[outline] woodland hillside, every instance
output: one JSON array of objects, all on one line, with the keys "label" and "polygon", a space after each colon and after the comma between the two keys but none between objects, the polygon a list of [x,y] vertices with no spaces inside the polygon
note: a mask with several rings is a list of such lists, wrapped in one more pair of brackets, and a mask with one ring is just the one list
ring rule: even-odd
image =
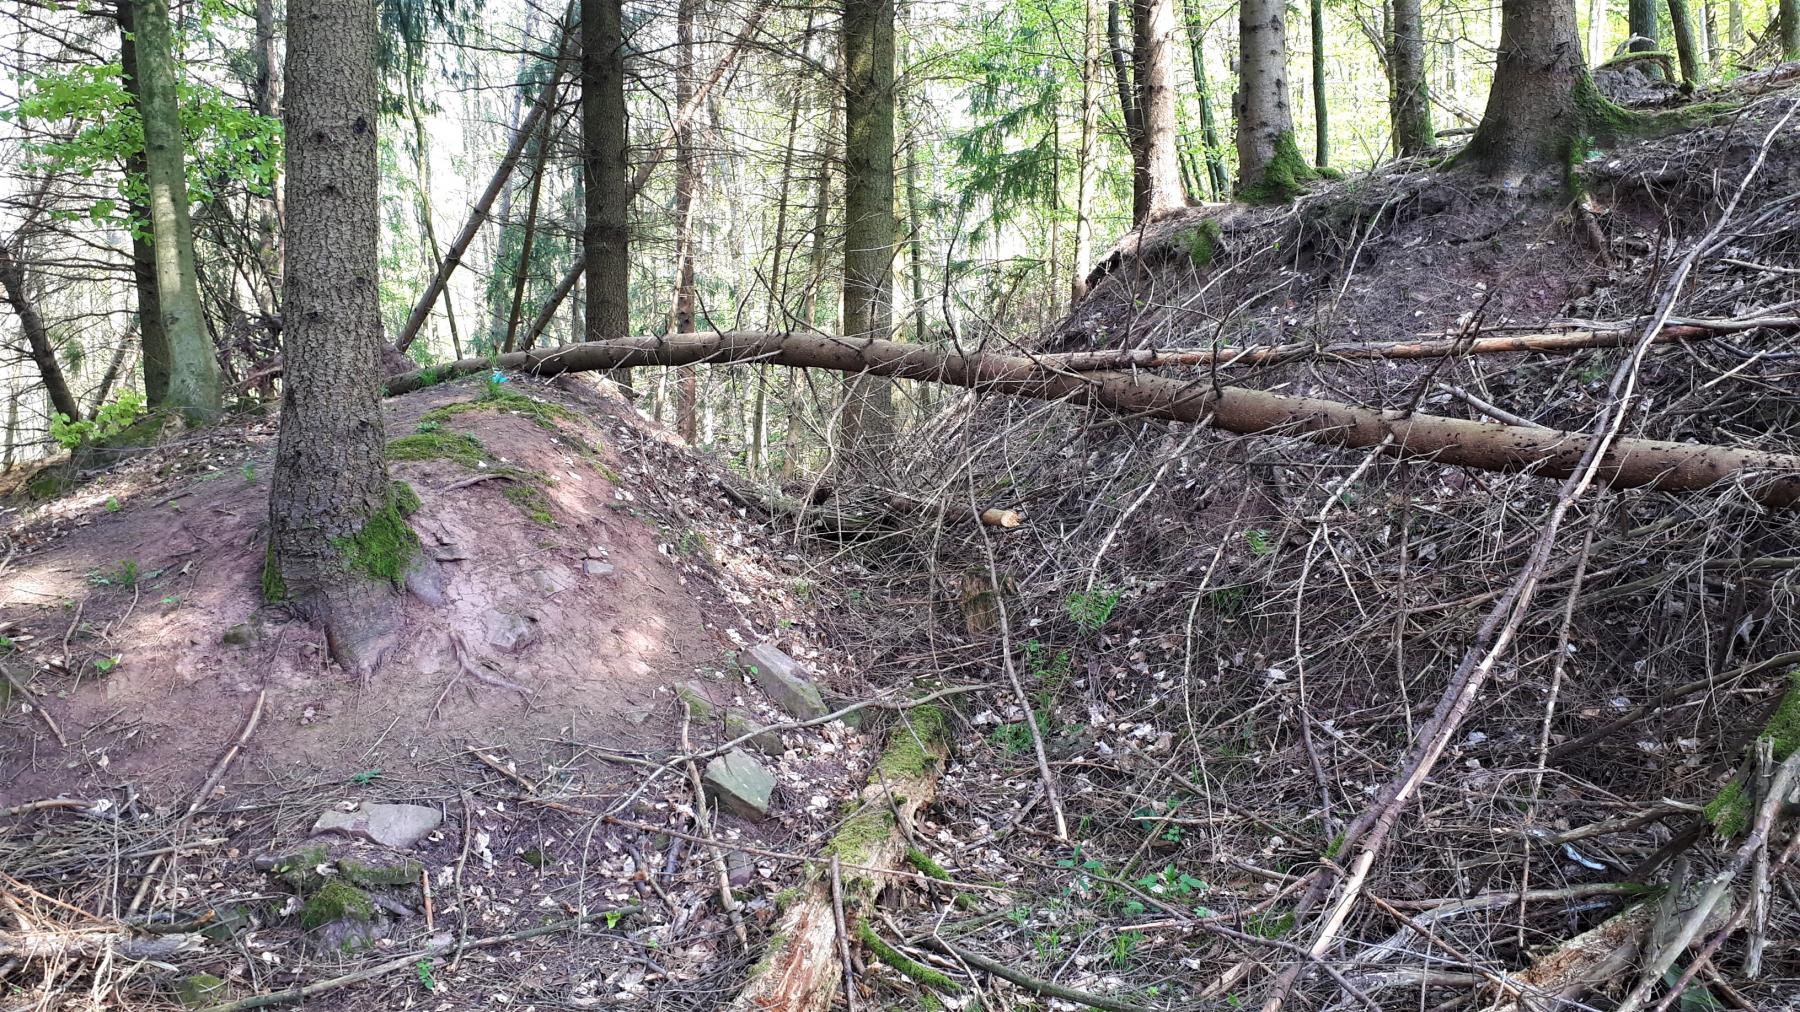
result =
[{"label": "woodland hillside", "polygon": [[135,0],[79,5],[17,0],[0,13],[0,388],[7,392],[0,549],[0,1010],[593,1009],[1603,1010],[1800,1008],[1800,11],[1791,0],[1507,0],[1496,6],[1361,0],[762,4],[499,0]]}]

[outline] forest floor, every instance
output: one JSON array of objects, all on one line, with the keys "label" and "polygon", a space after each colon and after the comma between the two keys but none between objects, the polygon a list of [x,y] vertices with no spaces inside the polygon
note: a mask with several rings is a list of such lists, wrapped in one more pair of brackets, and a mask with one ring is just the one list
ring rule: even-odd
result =
[{"label": "forest floor", "polygon": [[[0,664],[18,688],[0,721],[0,807],[69,800],[10,812],[0,838],[1,945],[35,931],[57,954],[0,953],[6,1008],[173,1008],[260,994],[327,982],[306,1008],[716,1008],[728,1002],[777,939],[770,937],[900,717],[792,721],[743,676],[744,650],[771,641],[799,660],[835,703],[957,689],[936,803],[904,830],[920,874],[891,881],[873,928],[918,963],[853,948],[858,1008],[1235,1008],[1264,1001],[1295,967],[1287,1008],[1594,1007],[1694,969],[1681,1008],[1781,1008],[1800,992],[1800,896],[1776,859],[1763,912],[1703,962],[1677,948],[1671,976],[1640,969],[1656,901],[1733,864],[1743,840],[1704,817],[1800,678],[1800,521],[1729,488],[1699,496],[1604,490],[1575,504],[1516,634],[1319,960],[1306,955],[1319,923],[1301,900],[1353,821],[1398,774],[1490,606],[1505,598],[1558,504],[1555,482],[972,394],[946,398],[893,456],[881,495],[842,490],[827,505],[862,512],[851,533],[819,538],[813,518],[762,512],[721,462],[690,452],[595,381],[514,379],[434,387],[389,401],[389,433],[428,458],[394,464],[419,493],[428,565],[410,585],[403,648],[363,686],[328,664],[316,630],[260,602],[257,578],[273,423],[257,417],[184,437],[99,471],[51,501],[8,500]],[[1734,113],[1590,157],[1575,175],[1501,189],[1415,163],[1351,178],[1282,209],[1199,207],[1121,242],[1085,303],[1033,350],[1331,342],[1551,330],[1643,317],[1689,250],[1714,228],[1709,255],[1676,294],[1676,318],[1790,317],[1800,299],[1800,129],[1775,130],[1800,95],[1752,80],[1737,87]],[[1615,396],[1608,381],[1631,356],[1618,348],[1413,361],[1331,359],[1191,372],[1192,379],[1584,430]],[[1653,348],[1634,376],[1633,435],[1800,452],[1800,341],[1790,325]],[[672,688],[692,682],[780,734],[768,819],[704,813],[692,784],[731,729],[687,717]],[[417,803],[438,817],[418,843],[398,849],[311,831],[320,814],[359,802]],[[968,506],[1017,509],[1026,522],[1012,531],[970,523]],[[1010,982],[974,965],[982,954],[1011,969]]]}]

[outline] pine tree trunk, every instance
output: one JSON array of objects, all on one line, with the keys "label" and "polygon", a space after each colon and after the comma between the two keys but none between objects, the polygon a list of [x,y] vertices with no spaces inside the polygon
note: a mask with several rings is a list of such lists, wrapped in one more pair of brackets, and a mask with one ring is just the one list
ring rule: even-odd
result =
[{"label": "pine tree trunk", "polygon": [[1660,48],[1660,27],[1656,0],[1628,0],[1628,32],[1637,39],[1630,46],[1631,51],[1654,51]]},{"label": "pine tree trunk", "polygon": [[285,312],[283,331],[284,385],[280,432],[270,498],[270,542],[263,580],[265,597],[290,600],[302,614],[322,620],[332,655],[347,669],[367,673],[378,665],[397,633],[397,609],[391,584],[399,579],[418,544],[402,514],[408,498],[388,482],[381,403],[381,328],[378,293],[379,219],[376,128],[379,120],[375,49],[377,36],[376,0],[290,0],[286,68],[287,191]]},{"label": "pine tree trunk", "polygon": [[0,243],[0,293],[19,318],[21,329],[25,335],[30,356],[36,365],[53,410],[73,421],[82,420],[83,413],[67,382],[55,355],[54,347],[43,320],[31,295],[24,266],[13,249]]},{"label": "pine tree trunk", "polygon": [[1092,267],[1095,150],[1099,113],[1101,33],[1098,18],[1097,0],[1084,0],[1083,55],[1081,74],[1081,125],[1077,153],[1077,185],[1075,215],[1075,242],[1070,290],[1070,305],[1072,311],[1085,296]]},{"label": "pine tree trunk", "polygon": [[504,338],[501,346],[506,353],[515,350],[525,293],[531,273],[532,258],[538,227],[543,181],[547,160],[553,139],[551,132],[552,118],[546,117],[535,142],[537,149],[530,181],[526,216],[522,226],[517,262],[513,269],[514,273],[511,297],[504,325]]},{"label": "pine tree trunk", "polygon": [[1678,59],[1683,83],[1690,88],[1698,86],[1702,81],[1702,64],[1688,0],[1668,0],[1672,31],[1676,45]]},{"label": "pine tree trunk", "polygon": [[1240,81],[1235,103],[1239,196],[1252,203],[1276,203],[1289,201],[1314,174],[1297,149],[1293,127],[1286,70],[1285,0],[1244,0],[1240,4]]},{"label": "pine tree trunk", "polygon": [[[678,128],[675,147],[675,183],[674,206],[676,282],[673,304],[673,331],[678,334],[695,333],[695,293],[693,211],[698,180],[698,166],[694,156],[691,121]],[[685,108],[691,99],[694,88],[694,0],[680,0],[677,14],[676,108]],[[695,366],[679,367],[677,390],[677,429],[682,438],[692,444],[697,439],[696,410],[698,398],[698,383]]]},{"label": "pine tree trunk", "polygon": [[[512,92],[507,123],[508,138],[523,139],[521,118],[524,96],[528,88],[526,82],[534,61],[531,48],[539,11],[537,4],[527,4],[515,80],[518,85]],[[515,188],[509,184],[500,192],[498,207],[494,220],[499,226],[496,254],[496,273],[503,272],[506,251],[510,244],[508,236],[515,228],[512,218]],[[500,296],[500,285],[490,285],[488,300],[489,319],[488,340],[493,347],[502,347],[502,335],[507,325],[507,306]]]},{"label": "pine tree trunk", "polygon": [[1173,38],[1175,23],[1173,0],[1133,0],[1133,70],[1136,84],[1135,99],[1140,112],[1146,192],[1143,216],[1133,223],[1155,220],[1187,205],[1177,152],[1176,98],[1173,83]]},{"label": "pine tree trunk", "polygon": [[139,107],[144,139],[145,176],[148,188],[159,306],[170,349],[170,363],[166,405],[195,420],[212,416],[220,406],[220,378],[212,341],[205,323],[198,286],[184,164],[185,146],[178,110],[177,84],[167,0],[130,0],[136,39],[136,59],[139,76]]},{"label": "pine tree trunk", "polygon": [[1741,53],[1746,40],[1746,31],[1743,8],[1743,0],[1728,0],[1727,11],[1727,37],[1729,45],[1734,53]]},{"label": "pine tree trunk", "polygon": [[1204,25],[1198,20],[1191,2],[1187,8],[1188,32],[1202,131],[1208,180],[1215,199],[1226,200],[1230,191],[1230,176],[1223,157],[1213,106],[1205,59]]},{"label": "pine tree trunk", "polygon": [[1108,0],[1106,26],[1110,55],[1128,147],[1133,163],[1133,222],[1141,221],[1148,212],[1148,184],[1147,167],[1144,162],[1143,127],[1140,108],[1132,85],[1122,14],[1122,0]]},{"label": "pine tree trunk", "polygon": [[[282,114],[281,68],[279,58],[279,39],[274,0],[255,0],[255,77],[252,90],[256,111],[260,115],[279,120]],[[268,310],[275,313],[280,311],[280,282],[283,260],[280,243],[280,230],[283,213],[280,179],[276,179],[275,194],[269,206],[259,215],[258,228],[261,233],[258,253],[271,284],[273,300]]]},{"label": "pine tree trunk", "polygon": [[[827,241],[831,206],[831,168],[837,159],[837,139],[841,129],[839,104],[834,97],[829,100],[829,114],[821,142],[815,194],[809,270],[800,316],[811,327],[821,327],[831,333],[843,333],[841,298],[831,320],[820,322],[818,306],[820,289],[825,279],[829,249]],[[800,373],[791,369],[789,379],[788,417],[783,447],[782,481],[791,480],[798,468],[802,435],[805,431]]]},{"label": "pine tree trunk", "polygon": [[1314,102],[1316,143],[1315,166],[1322,168],[1329,165],[1329,121],[1326,88],[1325,25],[1323,0],[1311,0],[1310,7],[1312,86]]},{"label": "pine tree trunk", "polygon": [[1588,137],[1604,144],[1615,138],[1617,125],[1629,114],[1597,93],[1581,57],[1573,0],[1503,0],[1503,21],[1495,75],[1482,121],[1459,159],[1496,179],[1515,181],[1532,170],[1567,162],[1573,145]]},{"label": "pine tree trunk", "polygon": [[[158,296],[155,253],[148,238],[135,228],[132,235],[132,269],[136,296],[146,400],[151,407],[161,407],[167,399],[171,353]],[[121,76],[123,88],[131,106],[141,107],[140,79],[137,64],[132,0],[119,0],[116,11],[121,31]],[[125,176],[135,186],[145,186],[144,150],[140,147],[127,153],[124,162]],[[127,204],[129,218],[148,224],[149,207],[134,200]]]},{"label": "pine tree trunk", "polygon": [[1597,66],[1607,61],[1609,54],[1606,48],[1606,33],[1608,14],[1607,0],[1590,0],[1588,28],[1588,63],[1592,66]]},{"label": "pine tree trunk", "polygon": [[[630,330],[628,225],[627,148],[622,0],[592,0],[582,5],[582,107],[585,209],[583,244],[585,266],[587,337],[593,341],[624,336]],[[632,378],[628,369],[615,372],[614,378],[629,392]]]},{"label": "pine tree trunk", "polygon": [[[842,31],[843,72],[845,79],[845,233],[843,298],[845,333],[861,337],[888,338],[892,329],[892,274],[894,247],[894,0],[845,0]],[[892,422],[891,385],[885,378],[859,376],[849,387],[843,430],[846,451],[883,447],[890,439]]]},{"label": "pine tree trunk", "polygon": [[1800,60],[1800,0],[1779,0],[1778,13],[1780,47],[1783,60]]},{"label": "pine tree trunk", "polygon": [[[429,149],[424,116],[418,94],[417,66],[409,65],[406,72],[406,96],[408,112],[414,130],[416,169],[418,173],[417,211],[427,242],[428,266],[434,278],[443,272],[443,254],[434,223],[434,214],[430,197],[432,186],[429,164]],[[454,309],[454,301],[447,293],[444,298],[446,316],[453,352],[457,358],[463,357],[462,344]]]},{"label": "pine tree trunk", "polygon": [[1390,42],[1389,65],[1393,81],[1393,93],[1391,101],[1391,119],[1396,151],[1403,157],[1420,154],[1435,145],[1425,61],[1425,47],[1421,0],[1393,0],[1393,29]]}]

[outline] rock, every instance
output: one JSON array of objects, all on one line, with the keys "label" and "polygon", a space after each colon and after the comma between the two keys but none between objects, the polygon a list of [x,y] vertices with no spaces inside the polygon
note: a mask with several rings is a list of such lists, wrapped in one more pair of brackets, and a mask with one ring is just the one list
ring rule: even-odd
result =
[{"label": "rock", "polygon": [[553,564],[533,571],[527,575],[527,582],[543,596],[552,596],[574,585],[576,581],[574,573],[566,567]]},{"label": "rock", "polygon": [[740,851],[729,851],[725,856],[728,881],[733,888],[745,888],[755,879],[756,871],[754,862],[750,855]]},{"label": "rock", "polygon": [[434,607],[441,606],[445,601],[443,572],[436,561],[425,555],[416,555],[404,573],[403,581],[406,589],[422,601]]},{"label": "rock", "polygon": [[227,645],[240,646],[250,644],[256,637],[256,632],[250,624],[240,623],[226,629],[221,636],[221,642]]},{"label": "rock", "polygon": [[707,764],[703,778],[706,793],[726,809],[746,818],[761,821],[767,814],[775,781],[773,776],[744,749],[733,749],[725,755],[715,758]]},{"label": "rock", "polygon": [[299,913],[300,924],[318,946],[327,951],[353,951],[369,948],[387,932],[377,915],[375,903],[368,894],[347,882],[335,878],[328,881],[302,903]]},{"label": "rock", "polygon": [[612,563],[589,559],[583,562],[583,573],[588,576],[603,576],[610,575],[615,572],[615,567]]},{"label": "rock", "polygon": [[222,1003],[228,1000],[228,985],[225,980],[215,975],[206,973],[198,973],[182,977],[175,989],[184,1008],[199,1009]]},{"label": "rock", "polygon": [[494,612],[488,618],[487,623],[489,644],[502,652],[517,653],[537,640],[539,633],[536,620],[529,616],[500,612]]},{"label": "rock", "polygon": [[436,808],[406,804],[363,804],[358,810],[347,812],[333,810],[322,813],[311,831],[315,833],[336,832],[365,838],[395,849],[410,848],[442,822],[442,814]]},{"label": "rock", "polygon": [[352,858],[340,858],[337,862],[337,868],[344,879],[358,886],[380,886],[397,887],[418,885],[423,871],[423,865],[418,861],[408,858],[387,862],[368,862]]},{"label": "rock", "polygon": [[807,678],[805,668],[771,643],[760,643],[745,653],[744,663],[754,682],[781,709],[798,719],[809,719],[827,714],[819,689]]},{"label": "rock", "polygon": [[694,683],[686,683],[676,687],[677,698],[687,704],[696,723],[714,723],[722,720],[728,740],[735,740],[747,734],[754,734],[747,744],[767,755],[780,755],[785,747],[778,732],[766,728],[744,711],[734,708],[721,708],[711,701],[700,686]]}]

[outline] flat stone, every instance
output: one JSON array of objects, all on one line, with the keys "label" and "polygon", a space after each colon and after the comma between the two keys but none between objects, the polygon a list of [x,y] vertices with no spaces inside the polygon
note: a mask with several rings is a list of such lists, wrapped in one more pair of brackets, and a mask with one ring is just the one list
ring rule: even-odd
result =
[{"label": "flat stone", "polygon": [[728,739],[735,740],[747,734],[755,735],[746,744],[767,755],[779,755],[786,749],[778,732],[768,729],[750,715],[738,708],[718,706],[712,702],[702,687],[695,683],[689,682],[677,686],[675,690],[678,699],[687,704],[694,720],[701,723],[714,723],[722,720]]},{"label": "flat stone", "polygon": [[735,888],[745,888],[755,879],[756,871],[754,862],[751,856],[741,851],[730,851],[724,856],[729,884]]},{"label": "flat stone", "polygon": [[775,782],[774,776],[744,749],[733,749],[725,755],[711,760],[704,771],[703,782],[707,794],[726,809],[748,819],[760,821],[767,815]]},{"label": "flat stone", "polygon": [[771,643],[761,643],[749,649],[744,656],[744,664],[757,686],[781,709],[798,719],[810,719],[828,714],[819,690],[807,676],[806,668]]},{"label": "flat stone", "polygon": [[575,584],[576,578],[572,570],[560,565],[551,565],[531,571],[527,578],[532,587],[545,596],[551,596],[569,588]]},{"label": "flat stone", "polygon": [[442,823],[442,814],[438,809],[419,805],[375,803],[362,805],[352,812],[333,810],[323,812],[312,828],[313,833],[335,832],[364,838],[395,849],[410,848]]},{"label": "flat stone", "polygon": [[615,572],[615,566],[611,563],[592,559],[584,560],[583,567],[584,574],[591,577],[610,575]]},{"label": "flat stone", "polygon": [[538,623],[529,616],[500,612],[489,615],[487,622],[489,644],[502,652],[516,653],[537,640],[539,634]]}]

